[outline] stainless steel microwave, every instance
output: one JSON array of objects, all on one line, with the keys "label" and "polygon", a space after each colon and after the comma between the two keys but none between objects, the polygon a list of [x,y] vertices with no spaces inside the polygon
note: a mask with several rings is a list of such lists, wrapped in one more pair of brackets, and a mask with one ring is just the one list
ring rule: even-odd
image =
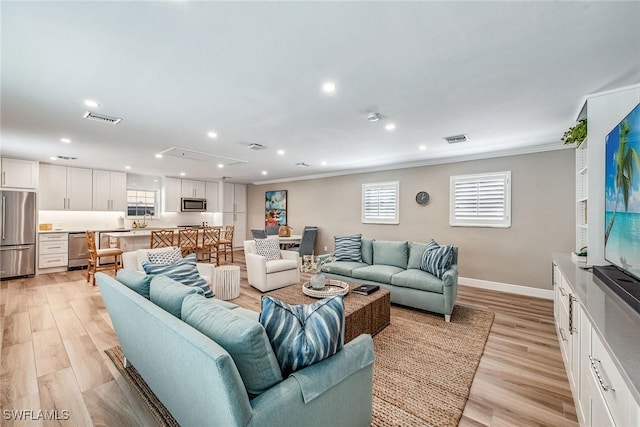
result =
[{"label": "stainless steel microwave", "polygon": [[207,212],[207,199],[199,198],[181,198],[181,212]]}]

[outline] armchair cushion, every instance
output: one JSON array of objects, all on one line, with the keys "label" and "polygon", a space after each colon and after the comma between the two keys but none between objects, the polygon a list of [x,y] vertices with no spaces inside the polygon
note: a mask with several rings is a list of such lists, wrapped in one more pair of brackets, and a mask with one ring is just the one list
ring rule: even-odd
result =
[{"label": "armchair cushion", "polygon": [[150,301],[176,317],[180,319],[182,312],[182,304],[184,299],[187,295],[204,292],[199,288],[189,287],[181,285],[167,276],[159,275],[152,278],[150,288]]},{"label": "armchair cushion", "polygon": [[152,264],[148,262],[143,262],[144,271],[148,274],[153,275],[163,274],[184,285],[201,288],[206,298],[214,297],[214,293],[209,285],[200,275],[196,265],[196,254],[191,254],[186,257],[175,261],[170,264],[165,265],[157,264]]},{"label": "armchair cushion", "polygon": [[269,261],[281,259],[279,243],[278,239],[255,239],[255,245],[257,254],[266,258],[266,261]]},{"label": "armchair cushion", "polygon": [[327,358],[342,349],[344,338],[344,307],[342,295],[336,295],[308,305],[290,305],[269,296],[263,296],[261,311],[259,320],[265,329],[285,377],[291,373]]},{"label": "armchair cushion", "polygon": [[119,269],[116,275],[116,279],[123,284],[129,288],[133,290],[145,298],[149,299],[150,285],[151,280],[154,276],[147,275],[141,272],[134,270]]},{"label": "armchair cushion", "polygon": [[266,261],[266,273],[268,274],[293,269],[297,269],[298,265],[297,260],[285,259],[278,259],[276,260]]},{"label": "armchair cushion", "polygon": [[452,264],[454,253],[452,245],[439,246],[433,239],[427,244],[427,246],[422,257],[420,269],[432,274],[440,279],[441,279],[445,271],[449,269]]}]

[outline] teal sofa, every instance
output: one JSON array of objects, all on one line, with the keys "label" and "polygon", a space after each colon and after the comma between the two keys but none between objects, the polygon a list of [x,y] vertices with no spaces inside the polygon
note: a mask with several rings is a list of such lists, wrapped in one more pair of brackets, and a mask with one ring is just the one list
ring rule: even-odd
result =
[{"label": "teal sofa", "polygon": [[[302,369],[283,379],[276,361],[278,381],[259,393],[247,391],[249,382],[261,381],[267,374],[275,374],[255,367],[247,378],[247,370],[253,367],[237,363],[235,357],[244,352],[244,332],[232,329],[238,324],[249,325],[253,331],[258,314],[224,301],[196,295],[199,291],[190,287],[194,294],[175,298],[176,287],[188,288],[164,276],[142,279],[144,275],[139,272],[120,270],[117,280],[100,272],[95,275],[128,365],[133,365],[151,389],[181,426],[369,426],[372,417],[373,343],[371,335],[361,335],[344,346],[342,350],[327,359]],[[189,307],[198,307],[192,302],[202,305],[215,304],[228,321],[218,322],[221,332],[227,335],[215,341],[186,322],[191,321]],[[273,351],[267,339],[264,345],[252,338],[251,346],[247,341],[246,352],[252,354],[258,366],[270,357]],[[230,344],[225,340],[235,338],[236,344]],[[255,354],[257,342],[259,353]]]},{"label": "teal sofa", "polygon": [[440,278],[420,269],[420,265],[426,244],[414,242],[400,241],[387,241],[368,239],[362,239],[361,250],[362,262],[344,261],[330,261],[334,254],[327,254],[320,256],[321,270],[328,278],[336,279],[354,283],[378,285],[383,289],[389,290],[391,302],[444,315],[448,323],[457,297],[458,275],[458,247],[453,248],[454,253],[452,265]]}]

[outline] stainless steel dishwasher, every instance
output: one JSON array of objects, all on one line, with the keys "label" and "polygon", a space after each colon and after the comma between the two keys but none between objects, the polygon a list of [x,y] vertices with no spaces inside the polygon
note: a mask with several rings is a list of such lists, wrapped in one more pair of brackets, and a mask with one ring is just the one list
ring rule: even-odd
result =
[{"label": "stainless steel dishwasher", "polygon": [[87,266],[88,262],[88,252],[87,247],[86,232],[70,232],[68,236],[68,270],[83,268]]}]

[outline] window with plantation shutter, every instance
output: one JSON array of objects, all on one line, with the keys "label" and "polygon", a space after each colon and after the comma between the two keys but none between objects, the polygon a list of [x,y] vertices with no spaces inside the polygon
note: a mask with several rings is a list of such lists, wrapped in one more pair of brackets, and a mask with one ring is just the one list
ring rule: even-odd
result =
[{"label": "window with plantation shutter", "polygon": [[483,227],[498,227],[507,228],[511,226],[511,203],[510,199],[511,171],[472,175],[450,176],[450,226]]},{"label": "window with plantation shutter", "polygon": [[395,224],[399,224],[399,196],[399,181],[393,182],[364,184],[362,186],[362,223]]}]

